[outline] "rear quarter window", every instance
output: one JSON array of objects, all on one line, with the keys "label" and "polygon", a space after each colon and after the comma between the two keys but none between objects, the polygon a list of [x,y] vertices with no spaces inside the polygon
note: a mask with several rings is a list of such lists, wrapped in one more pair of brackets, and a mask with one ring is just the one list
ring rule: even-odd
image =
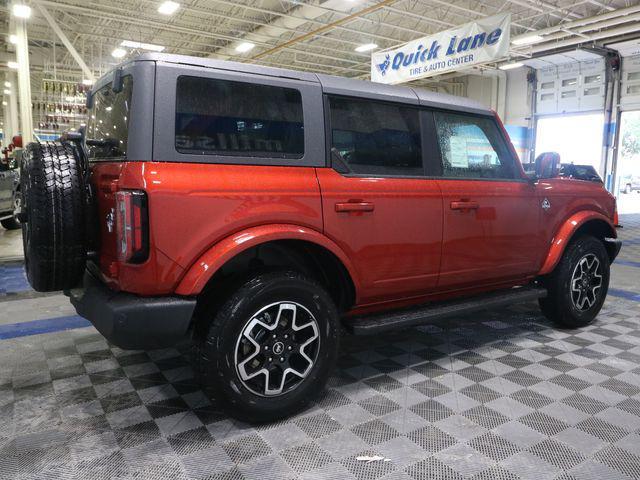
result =
[{"label": "rear quarter window", "polygon": [[175,137],[175,147],[179,153],[252,156],[279,158],[301,158],[304,153],[304,130],[302,100],[301,93],[297,89],[242,82],[186,76],[182,76],[177,79]]}]

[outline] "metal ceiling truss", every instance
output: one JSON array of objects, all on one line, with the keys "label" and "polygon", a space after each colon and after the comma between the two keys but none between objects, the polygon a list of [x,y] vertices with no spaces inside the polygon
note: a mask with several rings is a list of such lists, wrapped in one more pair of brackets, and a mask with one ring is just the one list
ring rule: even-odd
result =
[{"label": "metal ceiling truss", "polygon": [[[32,86],[36,97],[44,77],[58,76],[62,79],[80,81],[92,74],[98,77],[118,62],[109,55],[123,39],[163,45],[168,52],[218,58],[361,78],[367,78],[370,68],[370,53],[357,53],[354,48],[365,43],[375,43],[381,48],[389,48],[419,37],[504,11],[512,12],[512,36],[524,36],[543,31],[545,42],[511,50],[514,58],[536,55],[543,51],[586,42],[603,41],[611,34],[628,35],[637,24],[640,11],[639,0],[299,0],[178,0],[182,7],[173,15],[166,17],[156,12],[161,0],[117,0],[108,2],[88,0],[28,0],[34,8],[28,27],[33,64]],[[7,3],[0,7],[2,51],[11,55],[14,49],[7,40],[11,25]],[[235,46],[244,40],[255,44],[255,49],[243,54],[235,52]],[[451,76],[419,82],[430,87],[452,81]],[[50,13],[48,21],[43,12]]]}]

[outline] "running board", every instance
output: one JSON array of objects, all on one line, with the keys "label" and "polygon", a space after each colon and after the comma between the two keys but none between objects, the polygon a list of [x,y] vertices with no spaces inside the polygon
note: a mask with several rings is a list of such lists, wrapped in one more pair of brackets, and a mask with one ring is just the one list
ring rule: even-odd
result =
[{"label": "running board", "polygon": [[345,320],[345,326],[349,332],[355,335],[370,335],[388,331],[412,327],[422,325],[431,321],[484,309],[488,309],[535,300],[547,296],[547,289],[536,286],[528,286],[476,296],[469,298],[429,304],[393,312],[350,318]]}]

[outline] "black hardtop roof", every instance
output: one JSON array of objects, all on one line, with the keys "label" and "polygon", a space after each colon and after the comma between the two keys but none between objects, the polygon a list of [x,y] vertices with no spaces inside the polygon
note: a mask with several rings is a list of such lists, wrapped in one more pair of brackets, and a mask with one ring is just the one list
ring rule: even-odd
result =
[{"label": "black hardtop roof", "polygon": [[[135,57],[125,62],[119,66],[139,61],[150,61],[193,66],[275,77],[285,78],[320,84],[325,93],[407,103],[418,105],[483,114],[492,114],[491,110],[480,103],[467,98],[433,92],[413,87],[389,85],[375,82],[321,74],[278,68],[246,63],[182,55],[161,53],[146,53]],[[104,81],[98,81],[95,85],[104,83]]]}]

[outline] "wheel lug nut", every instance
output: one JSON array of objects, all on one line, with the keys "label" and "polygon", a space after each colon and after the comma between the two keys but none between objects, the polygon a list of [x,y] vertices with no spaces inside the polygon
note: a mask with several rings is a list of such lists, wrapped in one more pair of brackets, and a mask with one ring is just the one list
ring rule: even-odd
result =
[{"label": "wheel lug nut", "polygon": [[288,336],[286,333],[284,336],[285,339],[289,337]]},{"label": "wheel lug nut", "polygon": [[276,338],[276,334],[273,334],[272,337],[273,338],[275,339]]},{"label": "wheel lug nut", "polygon": [[269,357],[268,361],[271,362],[273,360],[272,357]]},{"label": "wheel lug nut", "polygon": [[290,347],[289,345],[288,350],[290,350],[291,352],[292,348],[291,345]]},{"label": "wheel lug nut", "polygon": [[265,345],[264,348],[266,350],[270,349],[269,348],[268,345]]},{"label": "wheel lug nut", "polygon": [[284,362],[284,358],[282,357],[280,357],[280,361],[283,362]]}]

